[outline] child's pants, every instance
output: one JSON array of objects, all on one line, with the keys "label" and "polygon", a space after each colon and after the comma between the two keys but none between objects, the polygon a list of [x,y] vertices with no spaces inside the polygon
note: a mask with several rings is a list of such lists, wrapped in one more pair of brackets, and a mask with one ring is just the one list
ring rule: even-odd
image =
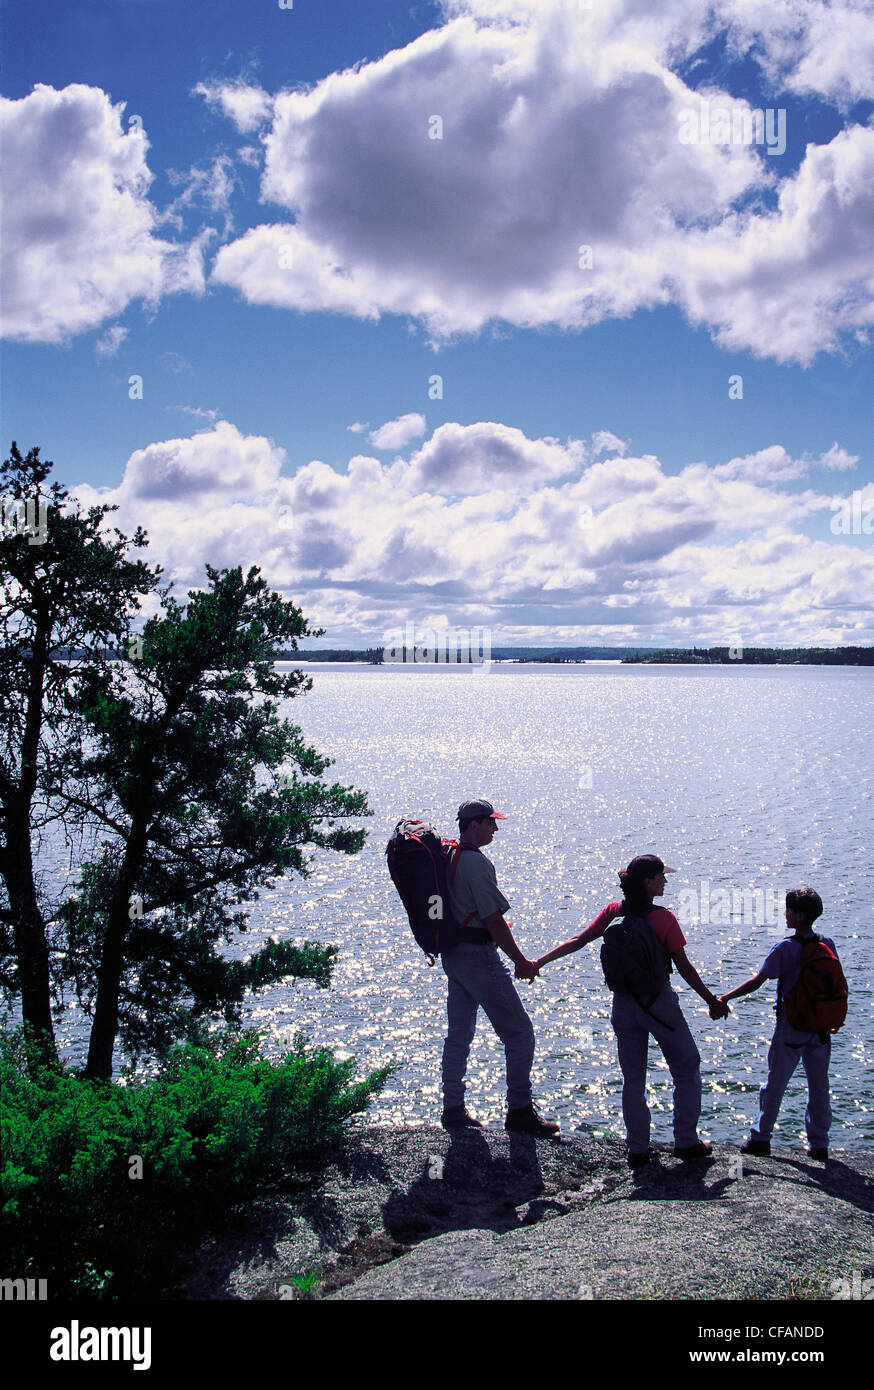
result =
[{"label": "child's pants", "polygon": [[751,1140],[769,1141],[786,1087],[796,1068],[800,1057],[806,1073],[809,1092],[805,1123],[809,1146],[813,1149],[827,1148],[831,1115],[828,1073],[832,1039],[827,1035],[823,1043],[818,1034],[797,1031],[782,1016],[777,1024],[768,1055],[769,1075],[759,1097],[760,1112],[757,1124],[751,1129]]}]

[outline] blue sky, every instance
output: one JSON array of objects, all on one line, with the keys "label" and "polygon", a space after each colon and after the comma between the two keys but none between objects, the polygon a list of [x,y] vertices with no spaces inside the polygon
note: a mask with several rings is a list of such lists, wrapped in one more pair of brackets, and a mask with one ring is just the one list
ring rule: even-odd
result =
[{"label": "blue sky", "polygon": [[122,528],[147,527],[151,550],[183,589],[203,583],[204,564],[252,564],[327,631],[322,645],[368,645],[401,623],[490,627],[493,643],[871,643],[874,639],[872,402],[874,398],[874,16],[858,1],[780,0],[769,6],[689,0],[449,0],[444,4],[296,2],[292,6],[135,0],[4,6],[3,442],[39,446],[82,501],[116,501]]}]

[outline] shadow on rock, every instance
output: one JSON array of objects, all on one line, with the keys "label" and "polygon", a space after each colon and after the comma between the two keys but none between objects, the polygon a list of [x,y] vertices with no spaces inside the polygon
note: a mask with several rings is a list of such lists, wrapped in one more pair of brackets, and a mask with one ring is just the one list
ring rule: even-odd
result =
[{"label": "shadow on rock", "polygon": [[229,1300],[247,1299],[248,1293],[234,1291],[228,1283],[232,1272],[241,1266],[267,1263],[276,1255],[277,1246],[297,1227],[295,1216],[286,1203],[261,1198],[246,1206],[228,1212],[220,1230],[210,1234],[184,1262],[182,1278],[164,1296],[173,1299],[209,1299],[218,1297]]},{"label": "shadow on rock", "polygon": [[712,1176],[715,1157],[685,1162],[674,1160],[668,1151],[661,1155],[656,1150],[654,1158],[644,1166],[630,1171],[631,1191],[623,1191],[623,1200],[636,1201],[709,1201],[722,1199],[735,1181],[730,1177],[713,1181]]},{"label": "shadow on rock", "polygon": [[[804,1186],[814,1186],[826,1193],[869,1213],[874,1212],[874,1181],[838,1159],[831,1159],[825,1164],[809,1158],[797,1159],[777,1154],[765,1159],[745,1160],[744,1178],[751,1176],[755,1169],[754,1165],[765,1163],[775,1166],[766,1170],[769,1177]],[[797,1176],[790,1176],[786,1169],[794,1170]]]},{"label": "shadow on rock", "polygon": [[[524,1135],[510,1135],[510,1158],[494,1154],[480,1131],[462,1130],[451,1132],[448,1153],[428,1153],[419,1176],[405,1191],[394,1191],[382,1209],[385,1228],[395,1240],[410,1244],[451,1230],[480,1229],[504,1232],[540,1218],[529,1209],[521,1215],[516,1209],[531,1203],[542,1193],[544,1187],[535,1139]],[[546,1215],[547,1201],[540,1216]]]}]

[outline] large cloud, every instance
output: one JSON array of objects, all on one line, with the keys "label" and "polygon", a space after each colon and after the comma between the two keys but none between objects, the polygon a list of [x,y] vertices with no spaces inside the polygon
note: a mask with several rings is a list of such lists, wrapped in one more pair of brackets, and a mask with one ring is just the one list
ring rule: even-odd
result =
[{"label": "large cloud", "polygon": [[84,507],[101,502],[118,505],[111,522],[130,535],[141,525],[150,533],[149,560],[160,562],[171,576],[186,584],[202,585],[205,561],[217,566],[270,562],[277,546],[282,546],[291,525],[290,482],[280,476],[286,453],[263,436],[244,436],[233,424],[219,420],[212,428],[189,436],[157,442],[134,452],[128,460],[121,484],[115,489],[97,489],[83,484],[74,491]]},{"label": "large cloud", "polygon": [[135,126],[123,131],[121,119],[122,105],[112,105],[105,91],[76,83],[59,91],[40,83],[29,96],[16,101],[0,98],[0,143],[4,192],[2,232],[2,295],[5,334],[24,341],[58,342],[92,327],[121,312],[134,297],[154,302],[167,292],[203,290],[202,239],[184,247],[154,237],[156,214],[145,195],[152,178],[146,163],[147,139]]},{"label": "large cloud", "polygon": [[721,0],[718,11],[736,50],[753,53],[778,91],[781,86],[800,95],[815,95],[845,110],[858,100],[870,100],[874,85],[874,27],[869,0],[770,0],[765,6],[757,0]]},{"label": "large cloud", "polygon": [[593,39],[600,41],[620,33],[625,40],[673,62],[695,54],[719,33],[732,57],[746,56],[760,66],[775,91],[783,89],[803,95],[813,94],[843,109],[856,101],[870,99],[874,86],[874,34],[869,0],[771,0],[765,5],[759,0],[441,0],[441,7],[448,18],[475,14],[481,21],[505,24],[529,23],[576,9],[578,22],[585,23]]},{"label": "large cloud", "polygon": [[[796,87],[841,99],[851,90],[849,52],[857,39],[860,64],[871,67],[870,50],[859,34],[872,21],[850,2],[831,8],[796,0],[759,23],[751,6],[706,5],[700,0],[639,4],[602,0],[585,10],[571,0],[513,4],[476,0],[447,6],[451,21],[377,61],[328,77],[309,91],[282,92],[273,99],[273,123],[265,138],[264,198],[287,209],[295,223],[259,225],[218,253],[214,280],[236,287],[251,301],[301,310],[324,309],[371,318],[385,312],[415,315],[435,340],[480,329],[490,320],[574,328],[672,301],[729,347],[806,363],[820,350],[836,351],[845,332],[864,338],[873,318],[874,282],[864,234],[871,224],[874,129],[853,126],[824,147],[810,146],[797,172],[778,156],[777,128],[758,145],[686,140],[685,120],[700,99],[676,73],[697,46],[723,31],[736,54],[751,52],[771,74]],[[810,46],[829,22],[836,38],[830,61],[817,69]],[[738,116],[751,111],[746,102],[707,87],[706,99]],[[749,200],[778,189],[777,207]]]},{"label": "large cloud", "polygon": [[[865,534],[831,532],[827,524],[848,487],[833,495],[798,489],[800,474],[823,465],[809,456],[797,461],[778,443],[718,464],[694,463],[671,475],[653,454],[598,459],[578,441],[534,440],[497,422],[441,425],[411,457],[386,462],[356,454],[342,473],[315,459],[286,476],[286,454],[264,437],[244,435],[222,420],[209,430],[151,445],[131,455],[120,487],[105,493],[78,488],[79,500],[117,502],[112,521],[130,534],[139,523],[151,534],[151,554],[183,588],[204,583],[204,565],[260,565],[269,583],[299,603],[331,644],[371,642],[406,620],[428,625],[490,625],[499,641],[677,643],[742,641],[791,645],[874,641],[874,557]],[[863,510],[874,507],[874,483],[860,488]],[[820,540],[805,533],[810,524],[819,528]]]},{"label": "large cloud", "polygon": [[692,320],[715,327],[717,340],[732,350],[750,349],[757,355],[809,363],[818,351],[837,351],[848,333],[864,342],[874,321],[874,257],[871,250],[874,227],[874,128],[858,127],[840,133],[827,147],[810,146],[798,174],[783,184],[775,214],[737,216],[689,241],[687,263],[677,279],[678,292]]},{"label": "large cloud", "polygon": [[529,440],[521,430],[493,422],[482,422],[468,426],[452,423],[443,424],[412,458],[407,484],[417,490],[463,494],[476,494],[498,490],[509,496],[567,474],[576,468],[585,455],[581,441],[572,440],[564,447],[555,439]]},{"label": "large cloud", "polygon": [[242,499],[264,493],[276,485],[284,454],[262,437],[241,435],[234,425],[220,420],[211,431],[188,438],[174,439],[152,444],[131,454],[126,469],[122,496],[139,499],[159,499],[174,503],[193,495],[198,499],[234,496]]}]

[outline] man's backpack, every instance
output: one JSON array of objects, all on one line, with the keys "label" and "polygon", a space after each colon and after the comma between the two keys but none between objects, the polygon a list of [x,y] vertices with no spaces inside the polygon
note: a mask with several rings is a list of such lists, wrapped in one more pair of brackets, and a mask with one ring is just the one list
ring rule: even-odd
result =
[{"label": "man's backpack", "polygon": [[653,930],[646,917],[628,913],[608,926],[603,935],[600,956],[606,983],[612,992],[631,995],[646,1013],[665,985],[666,975],[663,952]]},{"label": "man's backpack", "polygon": [[397,825],[386,847],[388,869],[408,916],[416,941],[429,957],[429,965],[433,965],[436,955],[452,948],[462,939],[463,929],[476,913],[471,913],[460,924],[455,920],[450,907],[447,889],[447,874],[451,864],[453,876],[461,852],[465,849],[476,850],[476,846],[460,845],[452,840],[441,839],[432,825],[418,820],[402,819]]},{"label": "man's backpack", "polygon": [[844,1024],[848,1009],[848,988],[843,971],[836,955],[818,935],[803,943],[799,979],[783,1002],[784,1015],[790,1026],[801,1032],[835,1033]]}]

